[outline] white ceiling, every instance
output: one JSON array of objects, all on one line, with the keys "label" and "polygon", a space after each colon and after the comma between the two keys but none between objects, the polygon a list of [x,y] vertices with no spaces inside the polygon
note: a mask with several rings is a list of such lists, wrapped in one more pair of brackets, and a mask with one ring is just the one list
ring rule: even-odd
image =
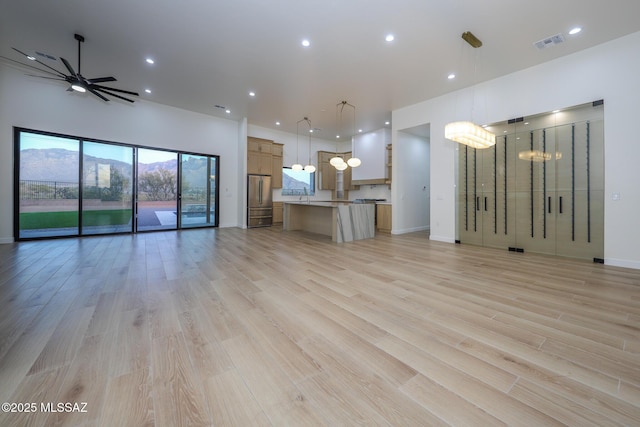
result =
[{"label": "white ceiling", "polygon": [[[37,51],[67,59],[77,67],[77,45],[73,35],[78,32],[86,38],[82,51],[82,74],[88,78],[114,75],[119,81],[104,85],[141,92],[144,99],[210,115],[236,119],[247,117],[250,124],[271,128],[280,120],[280,130],[296,133],[296,122],[307,115],[320,138],[333,139],[336,133],[336,104],[344,99],[357,106],[357,126],[365,131],[380,129],[392,111],[466,86],[542,63],[640,30],[640,1],[636,0],[316,0],[189,0],[177,1],[155,0],[0,0],[0,55],[5,62],[26,61],[10,47],[29,53]],[[532,43],[562,32],[567,42],[538,51]],[[485,43],[475,51],[459,37],[468,29]],[[102,103],[97,97],[67,93],[64,83],[27,77],[40,84],[60,84],[60,96],[83,96]],[[566,35],[575,25],[584,28],[577,36]],[[64,71],[62,63],[41,58],[53,66]],[[385,34],[394,33],[395,41],[387,44]],[[309,48],[301,47],[303,37],[312,41]],[[155,66],[145,64],[146,56],[155,58]],[[231,115],[214,106],[223,105],[231,110]],[[453,71],[458,77],[450,82],[446,76]],[[256,91],[255,98],[249,97],[248,91]],[[149,87],[153,94],[143,93]]]}]

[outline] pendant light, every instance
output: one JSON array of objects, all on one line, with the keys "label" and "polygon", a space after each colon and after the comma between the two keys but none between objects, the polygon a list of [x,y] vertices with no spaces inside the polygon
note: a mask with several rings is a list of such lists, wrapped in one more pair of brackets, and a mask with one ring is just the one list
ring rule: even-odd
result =
[{"label": "pendant light", "polygon": [[312,173],[316,171],[316,167],[315,166],[311,164],[311,132],[312,134],[313,130],[311,127],[311,121],[306,117],[305,116],[303,120],[304,120],[308,123],[309,127],[309,131],[308,132],[309,136],[308,151],[308,162],[304,169],[307,173]]},{"label": "pendant light", "polygon": [[[337,170],[338,165],[345,163],[343,158],[338,155],[338,141],[337,141],[340,137],[339,133],[336,137],[336,148],[335,155],[329,161],[330,165],[334,166]],[[338,129],[338,132],[340,132],[342,127],[342,118],[338,108],[342,104],[338,103],[336,107],[336,121]]]},{"label": "pendant light", "polygon": [[[338,127],[340,131],[342,129],[343,117],[343,111],[345,106],[353,107],[353,120],[352,143],[352,157],[345,162],[343,158],[337,155],[337,148],[336,151],[336,155],[334,158],[330,159],[330,163],[338,170],[345,170],[349,166],[353,168],[357,167],[361,165],[361,160],[355,156],[355,146],[356,124],[356,107],[346,101],[342,101],[337,104],[336,108],[337,116],[339,110],[339,116]],[[339,138],[339,135],[336,137]]]},{"label": "pendant light", "polygon": [[303,119],[298,121],[296,125],[296,141],[297,145],[296,154],[296,163],[291,166],[292,171],[303,171],[303,167],[301,163],[300,165],[299,158],[299,123],[305,120],[307,118],[306,117]]},{"label": "pendant light", "polygon": [[[445,138],[477,149],[487,148],[493,146],[496,142],[494,134],[479,126],[471,121],[459,121],[450,123],[445,126]],[[482,42],[472,33],[467,31],[462,34],[462,38],[474,48],[478,48],[482,46]],[[472,117],[473,113],[474,100],[472,95]],[[476,70],[474,68],[474,79]]]}]

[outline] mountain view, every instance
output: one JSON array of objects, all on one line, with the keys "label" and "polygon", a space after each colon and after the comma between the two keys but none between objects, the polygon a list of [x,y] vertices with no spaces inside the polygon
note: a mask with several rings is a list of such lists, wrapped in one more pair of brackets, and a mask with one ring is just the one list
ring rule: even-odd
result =
[{"label": "mountain view", "polygon": [[[41,181],[78,182],[79,152],[56,148],[47,149],[26,149],[20,151],[20,176],[21,180]],[[182,172],[184,180],[194,187],[206,187],[208,179],[206,158],[199,158],[189,157],[183,164]],[[84,156],[84,164],[91,163],[108,164],[124,176],[131,177],[131,164],[117,160],[100,158],[92,156]],[[162,169],[177,172],[177,158],[172,160],[147,164],[138,163],[138,173],[140,177],[146,173],[154,173]],[[211,174],[216,174],[214,169]]]},{"label": "mountain view", "polygon": [[309,195],[313,194],[309,180],[310,176],[307,172],[295,172],[289,169],[283,169],[283,180],[282,195]]}]

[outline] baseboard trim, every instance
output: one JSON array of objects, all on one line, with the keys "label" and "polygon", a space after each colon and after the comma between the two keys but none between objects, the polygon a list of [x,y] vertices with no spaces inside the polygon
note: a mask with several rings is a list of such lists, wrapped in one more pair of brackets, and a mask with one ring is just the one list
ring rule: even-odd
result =
[{"label": "baseboard trim", "polygon": [[0,237],[0,244],[10,244],[14,243],[14,239],[11,237],[3,237],[5,238]]},{"label": "baseboard trim", "polygon": [[640,269],[640,262],[636,261],[626,260],[607,258],[605,258],[605,265],[628,268],[633,269]]},{"label": "baseboard trim", "polygon": [[391,234],[397,235],[401,234],[405,234],[415,232],[424,231],[428,231],[430,230],[430,226],[419,226],[421,227],[416,227],[407,229],[395,230],[395,229],[391,231]]},{"label": "baseboard trim", "polygon": [[435,241],[437,241],[446,243],[450,243],[455,244],[455,238],[448,237],[444,236],[430,235],[429,239]]}]

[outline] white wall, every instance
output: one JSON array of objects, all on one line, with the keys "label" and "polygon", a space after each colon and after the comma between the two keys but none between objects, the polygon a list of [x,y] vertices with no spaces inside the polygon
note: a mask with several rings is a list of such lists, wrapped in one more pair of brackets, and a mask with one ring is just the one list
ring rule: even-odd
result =
[{"label": "white wall", "polygon": [[239,140],[246,141],[241,135],[242,124],[232,121],[195,113],[140,100],[131,105],[116,101],[106,103],[89,94],[82,95],[65,91],[64,85],[49,81],[26,76],[24,71],[0,62],[0,201],[0,243],[13,242],[13,126],[69,135],[144,146],[184,150],[220,156],[220,227],[239,226],[241,214],[238,210],[238,201],[242,194],[238,173],[240,149]]},{"label": "white wall", "polygon": [[[605,263],[640,269],[640,227],[636,226],[640,209],[640,169],[637,164],[640,157],[640,144],[637,133],[638,99],[640,88],[640,32],[479,85],[474,90],[468,89],[393,111],[393,116],[394,176],[392,187],[394,198],[393,212],[395,228],[400,230],[410,228],[410,222],[400,213],[410,201],[398,199],[395,195],[407,178],[395,175],[410,173],[397,167],[396,163],[407,157],[407,147],[397,143],[400,136],[396,130],[427,123],[431,124],[431,239],[452,242],[455,237],[455,143],[444,139],[444,127],[447,122],[472,117],[456,117],[459,104],[475,102],[473,119],[480,123],[498,122],[510,118],[535,114],[580,104],[604,98],[605,130]],[[620,193],[620,201],[611,200],[613,193]]]},{"label": "white wall", "polygon": [[[399,234],[430,229],[430,149],[429,138],[422,137],[399,131],[396,134],[396,140],[393,144],[392,191],[392,234]],[[396,205],[401,207],[399,210]]]}]

